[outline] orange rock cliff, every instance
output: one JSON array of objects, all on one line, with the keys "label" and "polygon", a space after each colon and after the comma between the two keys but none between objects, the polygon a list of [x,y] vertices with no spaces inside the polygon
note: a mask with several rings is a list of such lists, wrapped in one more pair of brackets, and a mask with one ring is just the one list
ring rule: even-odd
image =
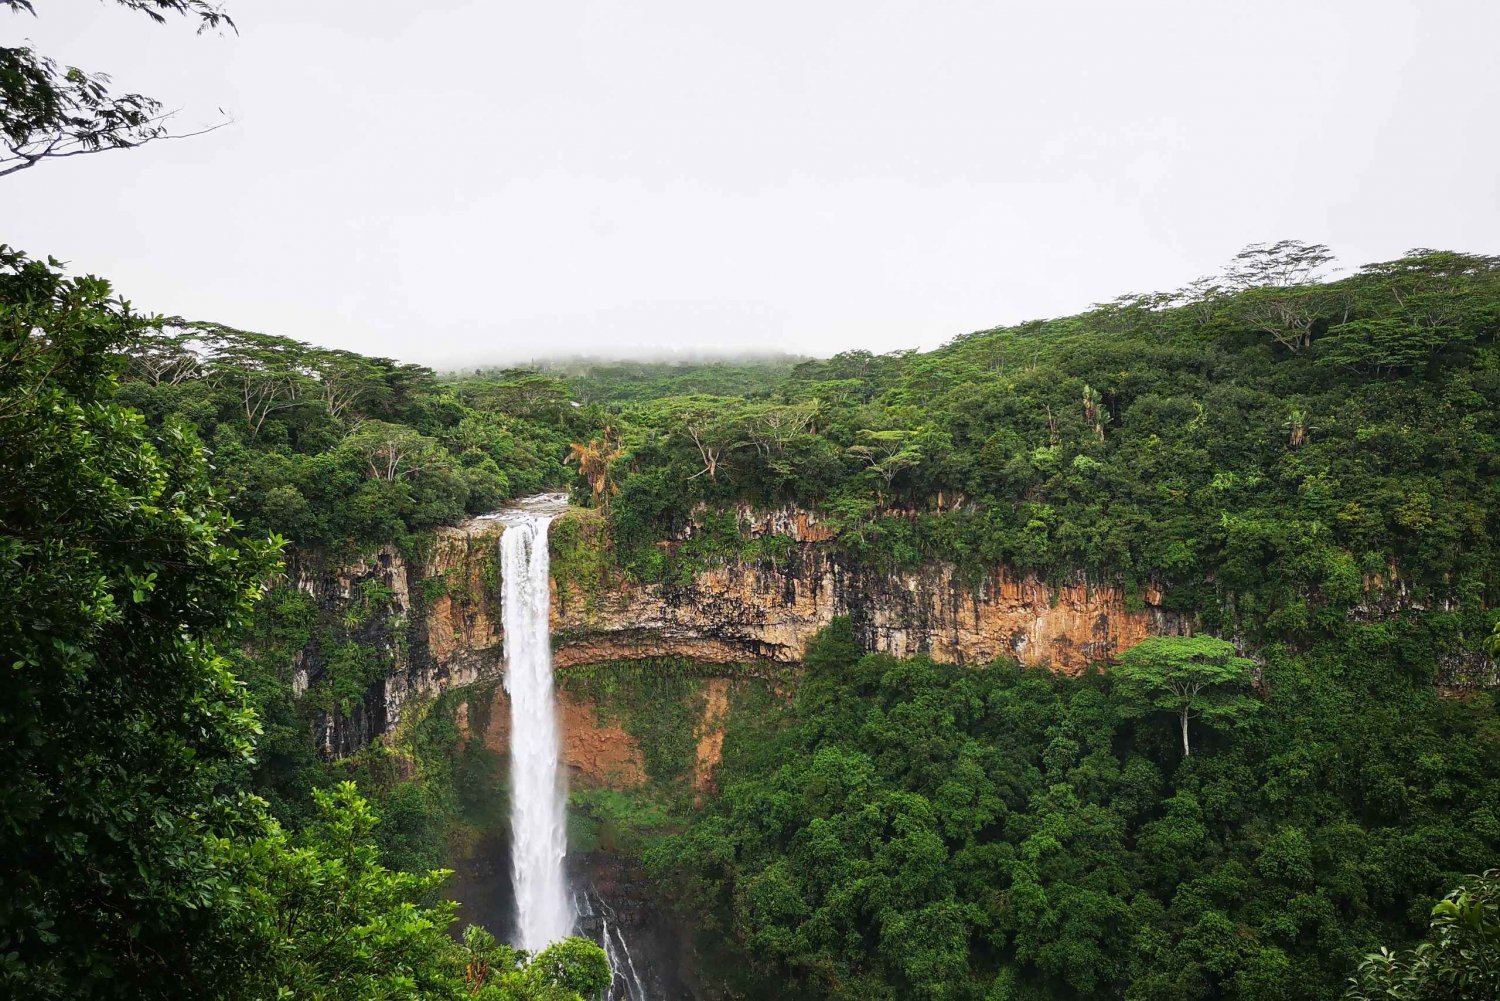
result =
[{"label": "orange rock cliff", "polygon": [[[672,657],[725,666],[726,677],[754,665],[795,667],[809,639],[838,615],[849,615],[864,648],[903,656],[924,652],[940,662],[984,664],[1002,656],[1071,673],[1112,656],[1152,634],[1184,632],[1191,623],[1161,607],[1161,594],[1147,592],[1143,606],[1128,611],[1121,590],[1076,584],[1057,588],[997,566],[974,588],[945,563],[931,563],[911,572],[884,574],[860,565],[829,543],[830,534],[812,512],[789,510],[759,514],[745,509],[739,513],[747,533],[785,535],[795,543],[775,565],[736,562],[706,570],[684,584],[636,584],[597,559],[587,580],[557,551],[561,534],[570,546],[598,546],[600,526],[591,512],[569,512],[554,527],[552,624],[558,673],[584,665],[627,659]],[[503,669],[498,559],[499,522],[484,518],[435,532],[426,552],[404,556],[388,546],[357,560],[337,561],[318,554],[297,554],[288,573],[327,618],[343,620],[370,581],[378,581],[389,602],[355,637],[383,657],[388,670],[349,714],[330,713],[319,726],[320,747],[328,756],[347,754],[394,728],[412,701],[499,677]],[[584,723],[586,710],[563,704],[570,754],[599,738]],[[298,655],[294,683],[300,692],[318,681],[320,653],[311,648]],[[634,764],[596,750],[587,755],[628,782]],[[699,756],[717,760],[715,729],[705,720]]]}]

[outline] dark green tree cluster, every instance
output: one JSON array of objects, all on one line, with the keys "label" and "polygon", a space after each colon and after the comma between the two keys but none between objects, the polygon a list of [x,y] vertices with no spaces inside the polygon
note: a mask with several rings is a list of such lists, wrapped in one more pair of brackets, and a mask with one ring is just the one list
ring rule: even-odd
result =
[{"label": "dark green tree cluster", "polygon": [[560,407],[528,406],[517,381],[468,388],[476,407],[425,368],[211,324],[176,322],[131,347],[122,399],[156,424],[175,419],[194,425],[211,450],[216,482],[250,533],[276,531],[298,544],[395,543],[420,530],[497,508],[505,499],[563,481],[562,456],[585,420],[562,398]]},{"label": "dark green tree cluster", "polygon": [[[728,990],[781,998],[1193,1001],[1212,998],[1263,1001],[1340,997],[1361,956],[1380,942],[1406,942],[1421,932],[1431,901],[1480,861],[1500,855],[1500,720],[1490,695],[1451,701],[1369,669],[1340,669],[1337,648],[1269,649],[1254,693],[1248,667],[1211,638],[1161,638],[1135,659],[1137,672],[1071,678],[999,664],[979,669],[861,654],[848,621],[839,620],[807,650],[807,676],[783,717],[735,722],[725,737],[720,796],[682,834],[652,849],[654,870],[704,922],[709,975]],[[1493,932],[1493,900],[1473,885],[1453,913],[1452,931],[1465,949]],[[1219,708],[1191,721],[1194,753],[1183,755],[1179,709],[1171,689],[1211,664],[1216,670],[1184,705]],[[1417,954],[1455,968],[1460,947],[1439,944]],[[1481,993],[1379,994],[1367,997],[1486,997]],[[1389,962],[1396,973],[1427,960],[1402,958]]]},{"label": "dark green tree cluster", "polygon": [[[850,554],[882,566],[909,566],[928,558],[952,560],[974,580],[995,564],[1065,580],[1079,573],[1140,593],[1162,585],[1170,606],[1211,616],[1218,627],[1281,637],[1318,635],[1372,609],[1366,594],[1390,590],[1409,606],[1474,610],[1500,600],[1500,346],[1500,259],[1425,249],[1335,281],[1318,280],[1327,249],[1286,241],[1247,249],[1223,274],[1168,294],[1128,297],[1081,315],[970,334],[933,353],[855,354],[799,364],[781,384],[754,394],[679,395],[613,404],[628,454],[618,461],[611,513],[623,561],[640,576],[661,577],[672,572],[656,541],[684,535],[696,505],[796,504],[821,510]],[[1488,624],[1470,617],[1454,629],[1471,650]],[[731,523],[721,549],[738,546]]]},{"label": "dark green tree cluster", "polygon": [[0,986],[0,995],[19,998],[318,998],[575,999],[596,994],[609,977],[602,950],[574,940],[530,958],[471,931],[461,944],[449,936],[453,906],[432,902],[445,873],[396,873],[379,862],[374,815],[350,785],[317,792],[317,820],[290,836],[247,787],[261,725],[222,652],[247,621],[252,601],[275,566],[277,541],[247,544],[215,494],[204,453],[191,426],[169,417],[154,428],[116,394],[119,370],[153,327],[95,278],[69,278],[55,267],[0,247],[0,642],[7,674],[0,696]]}]

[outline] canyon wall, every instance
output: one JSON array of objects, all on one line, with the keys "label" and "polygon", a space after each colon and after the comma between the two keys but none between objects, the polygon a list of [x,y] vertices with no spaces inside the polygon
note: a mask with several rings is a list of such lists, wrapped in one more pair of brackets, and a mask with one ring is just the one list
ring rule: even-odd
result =
[{"label": "canyon wall", "polygon": [[[775,562],[732,561],[705,569],[683,582],[643,584],[630,581],[612,565],[603,548],[602,524],[591,511],[564,514],[554,530],[553,627],[555,662],[560,674],[583,665],[628,659],[679,658],[725,666],[725,676],[765,673],[799,663],[807,641],[836,616],[849,615],[865,649],[902,656],[924,652],[941,662],[979,665],[1001,657],[1069,672],[1108,658],[1151,634],[1183,632],[1190,623],[1160,607],[1160,595],[1148,591],[1143,604],[1129,610],[1123,592],[1079,583],[1057,588],[998,567],[976,584],[962,581],[952,566],[934,562],[912,571],[879,574],[831,545],[830,534],[814,515],[799,511],[760,513],[741,510],[742,529],[749,535],[779,534],[792,542]],[[319,746],[329,756],[345,755],[397,726],[409,701],[501,675],[502,642],[497,549],[503,526],[491,517],[436,531],[424,551],[403,554],[389,547],[352,559],[299,553],[288,566],[289,577],[342,636],[375,652],[387,667],[357,704],[325,711],[318,729]],[[319,683],[330,668],[327,644],[315,640],[294,658],[294,686],[300,693]]]},{"label": "canyon wall", "polygon": [[[389,545],[351,559],[318,552],[295,552],[287,562],[287,576],[297,589],[310,598],[320,625],[307,647],[293,655],[293,689],[300,695],[328,679],[332,658],[328,636],[333,635],[372,650],[384,668],[356,704],[321,712],[315,735],[321,752],[334,757],[351,753],[397,726],[409,701],[499,676],[501,669],[501,614],[497,544],[504,527],[492,519],[479,518],[458,527],[438,529],[417,552],[402,553]],[[379,595],[376,607],[368,607],[371,593]]]},{"label": "canyon wall", "polygon": [[[1152,634],[1185,632],[1190,623],[1160,606],[1161,594],[1148,591],[1139,607],[1131,611],[1121,590],[1079,582],[1054,589],[1036,578],[996,567],[979,582],[964,582],[951,564],[931,562],[916,570],[881,573],[861,564],[829,543],[829,532],[808,512],[741,513],[742,527],[749,535],[777,534],[795,542],[783,559],[759,562],[732,561],[704,569],[683,583],[634,584],[603,561],[592,561],[601,571],[590,580],[555,572],[553,620],[557,667],[619,659],[678,656],[708,663],[798,663],[808,640],[837,616],[849,616],[864,649],[902,656],[924,653],[944,663],[983,664],[1001,657],[1072,673],[1109,658]],[[593,544],[587,535],[601,530],[588,513],[574,513],[581,546]]]},{"label": "canyon wall", "polygon": [[[606,704],[567,684],[566,675],[556,694],[563,737],[562,760],[571,788],[636,789],[651,781],[641,735],[633,732],[619,706]],[[715,769],[719,761],[729,710],[731,685],[745,683],[726,678],[714,677],[692,680],[676,698],[687,703],[687,720],[691,726],[691,761],[682,776],[654,776],[659,781],[683,781],[700,794],[712,789]],[[461,740],[477,739],[501,757],[509,755],[510,715],[509,699],[502,686],[476,688],[456,709],[455,717]],[[483,706],[472,705],[475,697],[489,700]],[[475,718],[483,719],[482,727],[473,724]]]}]

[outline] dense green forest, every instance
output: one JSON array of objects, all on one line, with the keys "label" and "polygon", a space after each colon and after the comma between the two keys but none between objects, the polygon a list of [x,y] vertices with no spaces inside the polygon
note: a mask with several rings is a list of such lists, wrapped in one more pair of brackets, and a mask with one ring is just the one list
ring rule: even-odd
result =
[{"label": "dense green forest", "polygon": [[[630,841],[700,924],[707,971],[724,990],[756,997],[1289,998],[1337,996],[1371,949],[1418,939],[1434,900],[1500,856],[1500,731],[1485,644],[1495,628],[1499,268],[1493,259],[1425,251],[1330,282],[1265,279],[1322,250],[1286,244],[1252,249],[1212,286],[1167,296],[1131,297],[1077,317],[965,335],[939,351],[805,361],[596,366],[452,376],[211,324],[135,317],[102,284],[14,254],[6,258],[7,633],[24,666],[5,708],[11,751],[35,761],[6,791],[12,829],[6,975],[33,992],[139,990],[165,962],[193,965],[219,997],[307,973],[310,931],[287,932],[276,917],[329,878],[363,886],[344,920],[388,926],[392,940],[360,945],[358,960],[377,965],[403,949],[418,993],[462,983],[462,948],[488,948],[494,968],[541,976],[475,930],[456,943],[433,893],[451,826],[484,809],[465,787],[496,780],[496,763],[459,746],[440,712],[408,745],[329,766],[312,751],[310,721],[380,675],[376,661],[335,701],[293,698],[286,665],[306,641],[306,609],[285,585],[259,596],[279,543],[354,554],[379,544],[418,545],[424,532],[537,489],[570,487],[578,503],[603,509],[614,569],[643,581],[670,581],[725,560],[777,561],[785,540],[742,537],[735,504],[816,508],[849,558],[892,569],[946,559],[977,585],[996,564],[1051,578],[1161,589],[1166,605],[1237,641],[1218,681],[1243,712],[1194,714],[1191,730],[1148,681],[1175,653],[1070,680],[1001,663],[978,670],[861,656],[846,631],[820,640],[794,700],[741,719],[727,737],[719,794],[697,809],[683,796],[648,810],[648,831]],[[75,911],[83,873],[111,873],[108,902]],[[69,753],[80,741],[117,752],[95,763]],[[1421,965],[1393,954],[1382,969],[1394,979]],[[87,950],[96,966],[63,964],[64,950]],[[155,721],[190,704],[180,732]],[[77,494],[93,507],[43,502]],[[97,597],[75,610],[83,581]]]},{"label": "dense green forest", "polygon": [[[957,666],[862,651],[849,619],[838,619],[729,722],[715,788],[690,791],[692,665],[647,662],[575,674],[563,684],[614,703],[644,747],[645,789],[582,795],[577,838],[638,857],[692,928],[704,987],[720,998],[1207,1001],[1496,1001],[1500,990],[1500,433],[1500,258],[1430,249],[1336,273],[1327,247],[1288,241],[1251,245],[1217,274],[1170,292],[1126,295],[1078,315],[969,333],[932,352],[666,362],[579,361],[449,373],[200,320],[140,314],[103,279],[0,245],[0,645],[8,671],[0,719],[0,995],[19,998],[584,999],[611,983],[604,950],[573,938],[530,956],[456,920],[442,868],[463,836],[503,830],[501,761],[479,741],[461,740],[453,692],[411,708],[409,726],[341,761],[324,760],[311,735],[378,687],[387,665],[350,620],[328,628],[283,570],[286,558],[422,551],[434,530],[543,489],[568,490],[601,529],[594,575],[672,586],[715,564],[779,564],[793,540],[745,534],[739,508],[814,510],[849,564],[890,572],[942,560],[977,589],[1000,567],[1055,583],[1119,586],[1133,608],[1153,594],[1195,634],[1153,638],[1074,677],[1006,662]],[[0,177],[65,156],[130,148],[170,136],[162,104],[26,47],[0,46]],[[223,31],[233,22],[205,0],[118,0],[126,10]],[[314,640],[329,656],[307,693],[294,693],[292,666]],[[28,0],[0,0],[4,15],[35,13]],[[366,613],[390,598],[362,593]]]}]

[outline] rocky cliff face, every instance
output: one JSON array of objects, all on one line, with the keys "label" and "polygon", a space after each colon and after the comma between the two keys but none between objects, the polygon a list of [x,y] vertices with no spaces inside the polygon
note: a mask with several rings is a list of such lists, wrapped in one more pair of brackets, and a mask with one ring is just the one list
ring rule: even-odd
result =
[{"label": "rocky cliff face", "polygon": [[[411,700],[500,675],[501,641],[498,544],[503,527],[489,519],[476,519],[462,526],[437,530],[425,551],[406,556],[389,546],[355,559],[336,559],[322,553],[298,553],[288,563],[287,574],[298,589],[311,598],[321,625],[312,643],[295,658],[293,684],[299,695],[328,678],[330,657],[324,638],[333,632],[373,651],[383,667],[382,675],[350,709],[323,713],[316,728],[319,748],[330,756],[345,756],[397,726],[404,708]],[[370,607],[370,594],[378,593],[376,607]]]},{"label": "rocky cliff face", "polygon": [[[586,511],[563,516],[573,545],[594,550],[585,573],[576,558],[554,559],[553,630],[557,669],[615,660],[676,657],[755,670],[754,664],[796,665],[809,639],[838,615],[849,615],[866,649],[902,656],[924,652],[941,662],[980,664],[1002,657],[1070,672],[1118,653],[1151,634],[1183,632],[1190,623],[1160,607],[1160,595],[1147,593],[1143,607],[1130,610],[1120,590],[1077,584],[1056,588],[998,566],[975,587],[962,583],[951,566],[935,562],[910,573],[880,574],[836,551],[815,515],[800,511],[740,514],[747,533],[784,535],[794,542],[776,563],[733,562],[705,570],[683,584],[636,584],[614,570],[602,555],[599,523]],[[428,550],[409,557],[387,548],[349,562],[303,553],[288,569],[297,587],[312,598],[322,620],[342,624],[352,640],[375,650],[386,665],[384,675],[351,710],[328,712],[319,728],[319,744],[329,755],[345,755],[396,726],[411,699],[500,676],[502,649],[497,549],[503,526],[491,518],[437,531]],[[327,669],[327,654],[315,643],[298,656],[296,684],[300,691],[317,684]],[[375,586],[381,608],[358,612]],[[715,760],[717,749],[710,734],[701,753]]]},{"label": "rocky cliff face", "polygon": [[712,663],[799,662],[807,641],[836,616],[849,615],[866,649],[902,656],[925,653],[942,663],[981,664],[1003,657],[1074,673],[1092,661],[1105,660],[1151,634],[1186,632],[1188,621],[1160,607],[1161,594],[1148,591],[1142,606],[1131,611],[1121,590],[1078,583],[1054,589],[1036,578],[996,567],[975,587],[961,581],[952,565],[932,562],[915,571],[884,575],[858,563],[826,543],[830,533],[808,512],[778,512],[762,515],[741,511],[742,527],[751,534],[782,534],[796,543],[785,558],[773,563],[734,562],[709,569],[680,584],[634,584],[605,567],[600,580],[556,579],[553,623],[558,667],[617,659],[670,656]]}]

